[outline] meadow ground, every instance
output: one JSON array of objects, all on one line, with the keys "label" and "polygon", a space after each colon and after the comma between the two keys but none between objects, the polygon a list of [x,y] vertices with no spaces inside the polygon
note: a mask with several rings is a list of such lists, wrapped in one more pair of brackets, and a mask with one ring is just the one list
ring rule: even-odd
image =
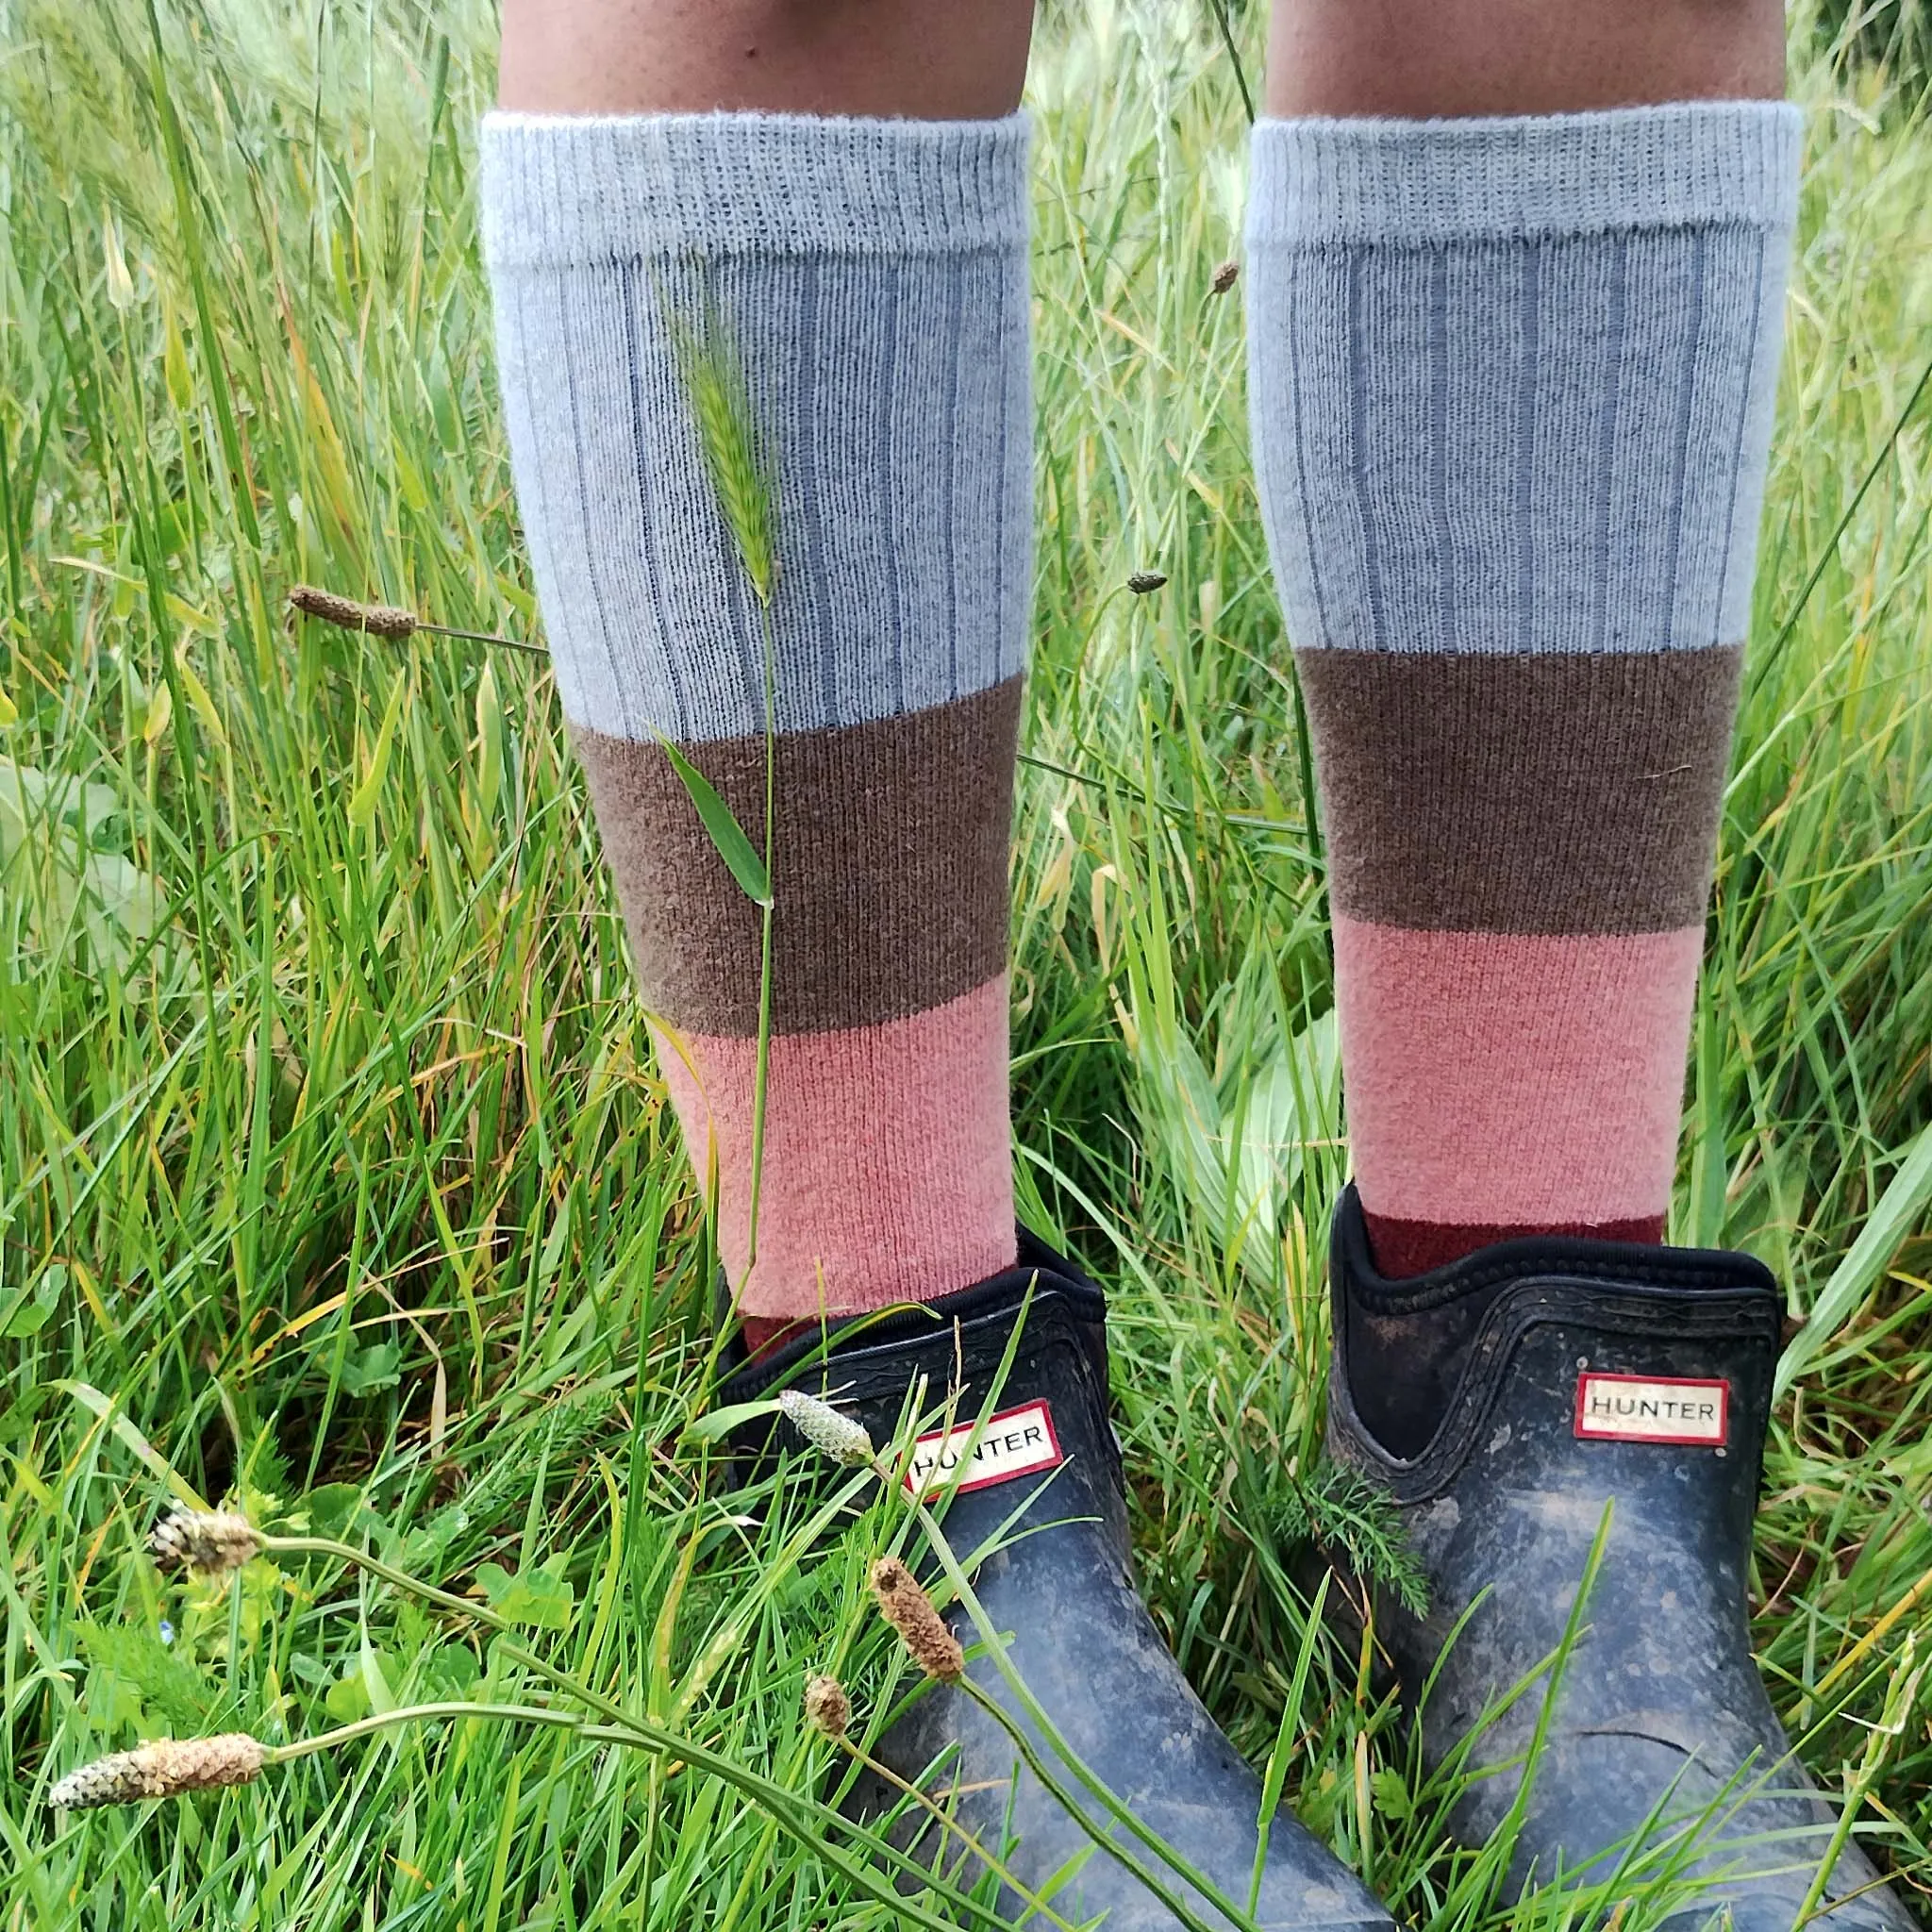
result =
[{"label": "meadow ground", "polygon": [[[482,6],[267,8],[251,0],[8,0],[0,12],[0,1924],[8,1929],[807,1927],[895,1924],[808,1810],[832,1752],[799,1718],[805,1672],[836,1669],[873,1723],[895,1665],[863,1595],[864,1565],[906,1528],[896,1506],[870,1506],[808,1567],[808,1502],[722,1496],[708,1477],[707,1243],[629,989],[622,937],[541,657],[441,635],[384,643],[286,619],[292,581],[402,603],[446,626],[537,637],[495,406],[470,164],[491,59]],[[1094,4],[1049,23],[1035,68],[1041,529],[1038,640],[1015,862],[1017,1171],[1028,1218],[1073,1246],[1116,1291],[1115,1370],[1145,1589],[1186,1669],[1243,1749],[1285,1776],[1287,1801],[1419,1924],[1500,1926],[1493,1864],[1443,1847],[1445,1802],[1353,1657],[1319,1636],[1291,1581],[1280,1473],[1309,1471],[1319,1443],[1324,1220],[1343,1175],[1320,856],[1243,442],[1241,297],[1209,291],[1239,234],[1242,104],[1208,8]],[[1810,1764],[1932,1919],[1932,1081],[1931,141],[1881,69],[1841,70],[1794,27],[1811,147],[1755,633],[1694,1046],[1674,1238],[1751,1248],[1788,1282],[1794,1342],[1758,1524],[1755,1641]],[[425,1699],[541,1703],[547,1682],[522,1652],[691,1740],[670,1758],[493,1721],[393,1728],[217,1798],[56,1820],[42,1802],[60,1773],[142,1737],[245,1728],[280,1740]],[[141,1542],[166,1497],[236,1498],[266,1528],[346,1538],[494,1611],[515,1641],[317,1556],[258,1560],[234,1584],[162,1585]],[[752,1803],[741,1769],[799,1796]]]}]

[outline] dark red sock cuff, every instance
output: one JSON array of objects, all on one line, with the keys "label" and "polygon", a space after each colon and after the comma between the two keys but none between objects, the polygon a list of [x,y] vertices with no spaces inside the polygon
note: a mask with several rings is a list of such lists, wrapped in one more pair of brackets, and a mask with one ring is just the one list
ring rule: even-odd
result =
[{"label": "dark red sock cuff", "polygon": [[1442,1224],[1378,1215],[1364,1209],[1363,1220],[1375,1266],[1386,1277],[1405,1278],[1424,1274],[1504,1241],[1537,1235],[1560,1235],[1654,1245],[1663,1242],[1666,1217],[1660,1214],[1603,1222],[1518,1224]]}]

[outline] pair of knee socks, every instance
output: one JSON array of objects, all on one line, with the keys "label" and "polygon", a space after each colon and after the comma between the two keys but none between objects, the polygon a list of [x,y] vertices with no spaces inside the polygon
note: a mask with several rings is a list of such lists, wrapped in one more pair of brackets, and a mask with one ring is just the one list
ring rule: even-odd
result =
[{"label": "pair of knee socks", "polygon": [[[1007,1091],[1007,854],[1032,576],[1026,126],[738,114],[573,118],[495,114],[484,126],[484,215],[517,492],[564,709],[582,758],[674,1105],[716,1208],[724,1268],[753,1329],[955,1292],[1014,1258]],[[1698,102],[1513,121],[1263,121],[1253,134],[1246,279],[1253,449],[1275,577],[1312,727],[1328,848],[1345,1098],[1357,1179],[1382,1271],[1411,1276],[1514,1233],[1553,1230],[1660,1241],[1672,1178],[1687,1041],[1751,588],[1798,167],[1798,116],[1780,103]],[[709,475],[688,380],[692,343],[715,345],[738,374],[769,488],[777,561],[768,611],[746,576]],[[773,909],[769,1059],[755,1228],[751,1208],[763,915],[727,869],[667,741],[763,842],[770,726]]]}]

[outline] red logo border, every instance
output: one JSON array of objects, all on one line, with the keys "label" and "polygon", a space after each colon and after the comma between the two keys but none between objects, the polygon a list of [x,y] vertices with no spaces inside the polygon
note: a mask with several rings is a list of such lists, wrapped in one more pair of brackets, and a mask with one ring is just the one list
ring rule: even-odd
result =
[{"label": "red logo border", "polygon": [[[1058,1441],[1048,1398],[1037,1397],[988,1417],[981,1440],[999,1424],[1038,1409],[1044,1424],[1053,1459],[1023,1470],[992,1474],[959,1483],[951,1492],[958,1495],[1049,1471],[1062,1465],[1067,1460]],[[907,1492],[922,1502],[948,1489],[943,1481],[914,1491],[911,1467],[909,1463],[902,1481]],[[942,1443],[954,1435],[972,1430],[974,1424],[962,1424],[914,1439],[914,1452],[923,1444],[934,1441]]]},{"label": "red logo border", "polygon": [[[1672,1445],[1717,1448],[1728,1446],[1730,1385],[1728,1378],[1648,1375],[1585,1370],[1578,1373],[1574,1411],[1574,1434],[1577,1440],[1665,1446]],[[1584,1391],[1587,1383],[1608,1382],[1662,1387],[1717,1389],[1720,1392],[1719,1435],[1639,1435],[1587,1427],[1584,1415]]]}]

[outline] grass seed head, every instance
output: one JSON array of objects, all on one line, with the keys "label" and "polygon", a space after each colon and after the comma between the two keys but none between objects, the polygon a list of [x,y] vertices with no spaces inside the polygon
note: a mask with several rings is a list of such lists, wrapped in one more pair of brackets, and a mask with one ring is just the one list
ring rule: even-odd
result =
[{"label": "grass seed head", "polygon": [[870,1581],[882,1615],[899,1635],[909,1655],[927,1675],[943,1682],[955,1682],[963,1674],[964,1663],[962,1649],[907,1565],[898,1557],[887,1557],[874,1563]]},{"label": "grass seed head", "polygon": [[259,1776],[264,1761],[263,1746],[248,1734],[231,1733],[197,1740],[155,1741],[129,1752],[111,1755],[73,1772],[55,1785],[46,1801],[52,1808],[80,1809],[180,1796],[195,1791],[252,1782]]},{"label": "grass seed head", "polygon": [[261,1537],[242,1516],[229,1511],[195,1511],[177,1507],[161,1519],[150,1534],[147,1546],[157,1566],[164,1572],[180,1570],[215,1576],[238,1569],[261,1552]]},{"label": "grass seed head", "polygon": [[821,1399],[802,1391],[787,1390],[776,1397],[781,1409],[805,1440],[835,1462],[848,1467],[869,1462],[874,1457],[874,1445],[864,1426]]},{"label": "grass seed head", "polygon": [[396,606],[364,605],[316,586],[295,585],[287,594],[291,608],[343,629],[365,632],[388,639],[408,639],[419,625],[413,612]]},{"label": "grass seed head", "polygon": [[804,1707],[806,1718],[812,1727],[827,1738],[836,1740],[845,1737],[852,1717],[849,1696],[838,1680],[829,1674],[816,1674],[809,1678],[805,1690]]},{"label": "grass seed head", "polygon": [[694,422],[702,462],[743,567],[761,604],[770,605],[776,573],[774,475],[757,425],[749,387],[733,343],[717,315],[708,310],[700,323],[667,311],[666,320],[677,370]]}]

